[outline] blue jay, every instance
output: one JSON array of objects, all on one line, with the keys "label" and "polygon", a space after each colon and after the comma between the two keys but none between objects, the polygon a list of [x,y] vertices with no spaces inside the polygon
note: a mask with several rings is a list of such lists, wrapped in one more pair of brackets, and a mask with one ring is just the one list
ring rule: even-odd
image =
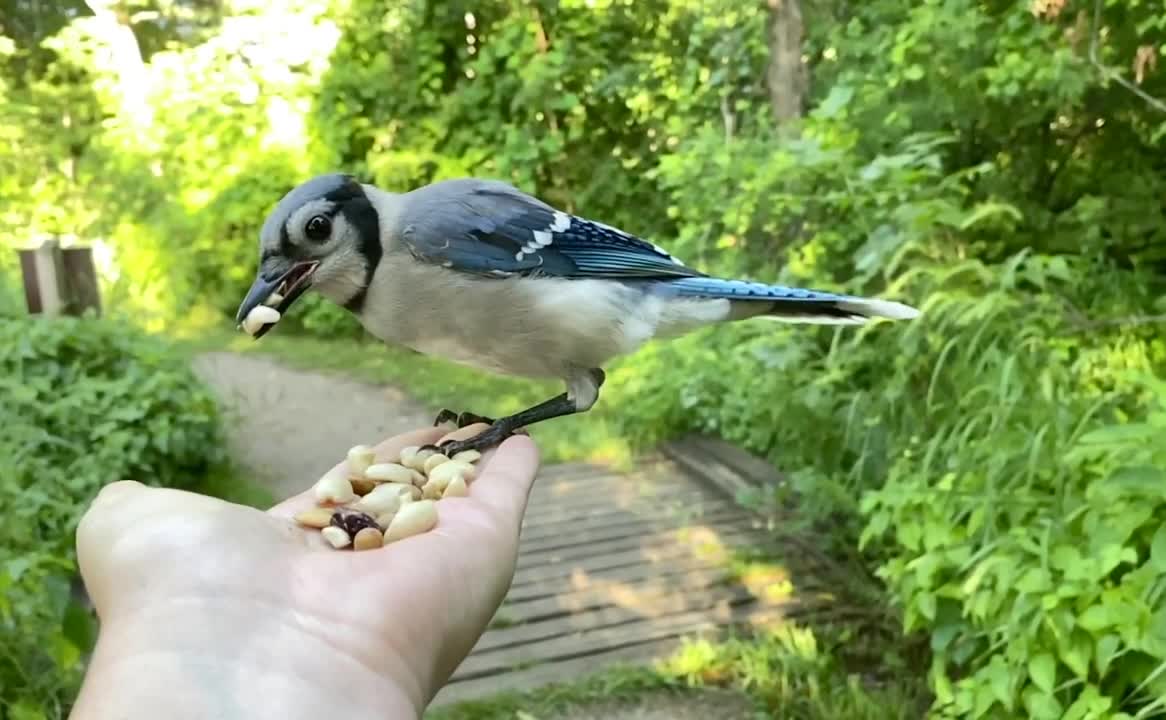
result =
[{"label": "blue jay", "polygon": [[[390,193],[342,173],[317,176],[292,189],[276,204],[260,229],[258,275],[238,310],[237,323],[261,305],[272,305],[279,317],[309,288],[354,314],[369,333],[381,340],[490,372],[530,378],[555,378],[565,382],[567,392],[499,420],[442,409],[434,424],[486,422],[490,427],[475,437],[441,446],[447,456],[468,449],[485,449],[538,422],[591,409],[605,380],[604,365],[654,339],[673,338],[710,324],[760,318],[799,323],[862,324],[875,317],[898,320],[918,317],[918,310],[896,302],[713,277],[687,266],[662,248],[620,229],[563,212],[502,181],[464,178],[441,181],[403,193]],[[252,334],[261,338],[275,323],[264,323]]]}]

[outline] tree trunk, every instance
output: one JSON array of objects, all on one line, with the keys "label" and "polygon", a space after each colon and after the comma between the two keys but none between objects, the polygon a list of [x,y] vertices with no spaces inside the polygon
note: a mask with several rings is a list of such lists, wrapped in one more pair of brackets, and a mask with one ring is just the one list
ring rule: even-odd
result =
[{"label": "tree trunk", "polygon": [[116,7],[116,3],[109,0],[86,0],[87,5],[100,23],[99,30],[113,55],[119,78],[119,89],[124,117],[141,128],[151,126],[153,119],[153,111],[147,96],[147,71],[139,44],[127,17],[123,16]]},{"label": "tree trunk", "polygon": [[801,59],[804,26],[799,0],[765,0],[768,7],[767,31],[770,59],[767,74],[767,83],[772,109],[777,123],[781,125],[802,115],[808,84],[807,70]]}]

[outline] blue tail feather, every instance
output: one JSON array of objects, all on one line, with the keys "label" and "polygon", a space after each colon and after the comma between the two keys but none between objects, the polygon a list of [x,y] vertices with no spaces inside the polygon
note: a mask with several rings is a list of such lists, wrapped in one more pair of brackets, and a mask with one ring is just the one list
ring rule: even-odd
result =
[{"label": "blue tail feather", "polygon": [[766,316],[789,322],[836,324],[849,324],[862,323],[875,317],[899,320],[917,318],[919,310],[893,301],[831,293],[809,289],[708,277],[692,277],[666,281],[657,284],[659,291],[678,297],[730,300],[734,310],[733,315],[743,317]]}]

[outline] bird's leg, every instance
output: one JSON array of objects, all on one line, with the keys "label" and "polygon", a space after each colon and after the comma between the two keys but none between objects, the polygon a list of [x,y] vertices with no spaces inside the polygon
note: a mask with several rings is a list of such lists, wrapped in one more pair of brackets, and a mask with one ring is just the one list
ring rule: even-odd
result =
[{"label": "bird's leg", "polygon": [[449,409],[441,409],[435,419],[432,425],[437,426],[450,421],[454,422],[458,428],[463,428],[478,423],[493,424],[495,419],[469,412],[463,412],[459,413]]},{"label": "bird's leg", "polygon": [[570,391],[526,409],[491,422],[489,427],[476,436],[462,440],[447,441],[439,446],[427,445],[426,449],[439,451],[449,457],[463,451],[472,449],[482,451],[499,444],[508,437],[533,424],[557,417],[586,412],[597,402],[599,390],[605,379],[604,371],[596,368],[579,375],[569,383]]}]

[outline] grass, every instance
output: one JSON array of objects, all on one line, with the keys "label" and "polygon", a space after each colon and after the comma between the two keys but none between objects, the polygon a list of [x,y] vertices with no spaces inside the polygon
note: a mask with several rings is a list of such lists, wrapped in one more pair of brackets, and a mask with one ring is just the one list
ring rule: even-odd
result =
[{"label": "grass", "polygon": [[[515,412],[543,401],[564,391],[562,384],[501,377],[374,341],[344,338],[327,340],[278,332],[278,328],[257,341],[230,329],[194,325],[177,329],[172,336],[179,347],[190,353],[224,350],[269,357],[291,368],[337,374],[373,384],[394,385],[435,411],[443,407],[495,417]],[[608,464],[620,470],[629,468],[633,457],[633,448],[618,432],[612,419],[618,411],[618,397],[601,397],[599,404],[585,415],[553,419],[529,428],[530,435],[539,444],[544,463],[582,461]]]},{"label": "grass", "polygon": [[226,465],[213,471],[203,478],[193,490],[201,494],[217,498],[229,502],[244,505],[258,509],[265,510],[277,503],[279,499],[267,488],[251,479],[248,474],[231,465]]},{"label": "grass", "polygon": [[731,689],[741,693],[754,707],[757,718],[802,718],[806,720],[901,720],[923,717],[926,706],[923,678],[908,678],[884,687],[872,687],[842,670],[831,652],[823,650],[814,632],[786,624],[758,634],[716,642],[696,640],[683,643],[676,651],[653,666],[616,665],[574,682],[560,683],[525,692],[507,692],[428,711],[425,720],[546,720],[602,703],[608,711],[612,702],[634,704],[651,692],[653,705],[669,700],[679,708],[708,688]]}]

